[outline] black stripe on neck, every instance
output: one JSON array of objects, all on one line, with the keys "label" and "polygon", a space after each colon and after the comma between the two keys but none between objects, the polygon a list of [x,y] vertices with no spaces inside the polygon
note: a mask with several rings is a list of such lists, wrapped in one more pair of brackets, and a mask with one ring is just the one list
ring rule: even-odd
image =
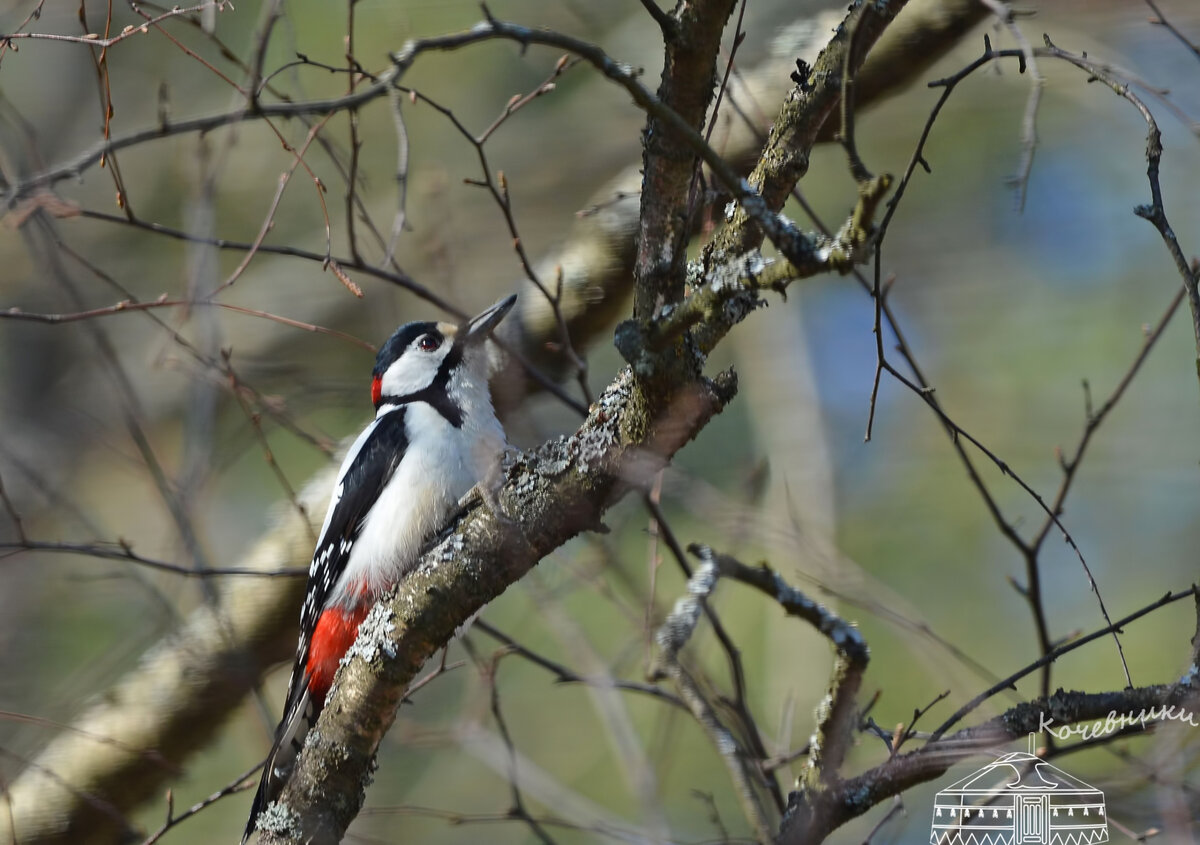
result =
[{"label": "black stripe on neck", "polygon": [[462,428],[464,420],[462,410],[448,394],[447,387],[452,372],[462,361],[464,350],[461,342],[456,341],[441,362],[433,380],[428,386],[418,391],[400,396],[388,395],[381,396],[376,408],[386,405],[404,405],[416,402],[424,402],[432,407],[454,428]]}]

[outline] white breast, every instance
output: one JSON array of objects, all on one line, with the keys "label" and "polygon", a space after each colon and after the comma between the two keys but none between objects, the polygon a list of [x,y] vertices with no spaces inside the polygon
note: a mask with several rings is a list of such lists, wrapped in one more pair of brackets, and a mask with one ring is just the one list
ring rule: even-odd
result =
[{"label": "white breast", "polygon": [[354,542],[346,569],[329,600],[349,607],[361,601],[364,588],[373,598],[392,586],[407,571],[415,565],[424,543],[443,527],[458,501],[478,482],[488,475],[504,445],[504,434],[488,402],[486,408],[464,408],[464,426],[460,429],[452,427],[434,408],[420,401],[406,406],[405,421],[409,445],[397,469],[366,518],[361,532]]}]

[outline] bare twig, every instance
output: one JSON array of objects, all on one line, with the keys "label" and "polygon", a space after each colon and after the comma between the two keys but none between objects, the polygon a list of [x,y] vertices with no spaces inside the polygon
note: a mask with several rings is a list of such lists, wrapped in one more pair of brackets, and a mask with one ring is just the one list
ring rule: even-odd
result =
[{"label": "bare twig", "polygon": [[787,614],[807,621],[832,643],[837,654],[831,676],[829,693],[818,711],[818,722],[806,767],[806,773],[800,780],[806,791],[822,791],[828,783],[840,779],[839,771],[849,749],[853,733],[858,723],[856,699],[869,658],[869,651],[863,638],[856,628],[788,584],[776,573],[764,565],[757,568],[748,567],[728,555],[718,555],[708,546],[692,545],[689,550],[724,575],[750,585],[774,599]]},{"label": "bare twig", "polygon": [[[507,777],[512,805],[508,811],[509,815],[524,822],[535,837],[545,845],[555,845],[555,841],[533,815],[526,809],[519,782],[517,766],[517,753],[501,707],[499,690],[496,680],[499,664],[499,658],[494,658],[484,663],[472,654],[479,666],[480,671],[488,688],[491,713],[495,721],[508,756],[508,768]],[[464,640],[464,646],[471,652],[469,644]]]},{"label": "bare twig", "polygon": [[429,818],[441,820],[451,826],[472,826],[518,824],[528,825],[530,819],[543,828],[558,828],[566,831],[589,834],[593,837],[601,837],[626,845],[647,841],[643,831],[626,828],[601,819],[592,823],[572,821],[557,815],[545,814],[528,814],[528,818],[515,816],[509,813],[464,813],[421,806],[395,805],[391,806],[373,806],[364,809],[360,816],[367,817],[391,816]]},{"label": "bare twig", "polygon": [[1060,657],[1097,639],[1121,630],[1128,624],[1165,606],[1185,598],[1199,596],[1196,586],[1188,589],[1173,593],[1169,592],[1159,599],[1108,625],[1056,648],[1040,658],[1000,681],[962,706],[931,734],[930,742],[936,742],[952,727],[981,704],[1002,690],[1010,688],[1019,680],[1040,668],[1055,661]]},{"label": "bare twig", "polygon": [[168,789],[168,812],[164,824],[142,841],[142,845],[154,845],[171,829],[228,796],[251,788],[254,784],[249,778],[260,769],[262,765],[256,765],[232,781],[179,814],[173,813],[173,803],[171,799],[171,793]]},{"label": "bare twig", "polygon": [[[1061,59],[1086,70],[1136,106],[1148,125],[1147,160],[1153,203],[1136,209],[1138,214],[1150,220],[1159,230],[1182,276],[1192,310],[1197,347],[1197,368],[1200,377],[1200,294],[1197,290],[1197,274],[1187,263],[1165,216],[1158,179],[1158,166],[1162,151],[1157,128],[1149,111],[1128,86],[1112,76],[1110,70],[1082,57],[1060,50],[1047,40],[1047,47],[1035,50],[1034,54]],[[1056,507],[1048,506],[1043,498],[994,455],[950,420],[924,384],[919,386],[900,375],[882,355],[882,347],[877,344],[877,363],[880,370],[886,370],[922,398],[938,415],[956,441],[962,436],[980,449],[1036,501],[1052,524],[1058,528],[1080,562],[1106,621],[1111,621],[1093,576],[1078,546],[1062,524]],[[985,54],[954,75],[930,84],[943,88],[943,94],[931,113],[906,173],[880,226],[880,241],[918,163],[927,168],[922,151],[932,125],[954,87],[977,69],[997,59],[1013,57],[1025,62],[1025,52],[1018,50],[994,50],[985,35]],[[991,496],[986,493],[981,481],[976,481],[1001,531],[1026,556],[1029,581],[1027,596],[1034,614],[1043,655],[1052,648],[1042,602],[1037,557],[1030,546],[1003,517]],[[1113,634],[1128,684],[1132,684],[1120,641],[1114,629]],[[876,295],[878,300],[879,255],[876,259]],[[1043,678],[1043,692],[1048,691],[1049,677],[1047,673]],[[968,463],[968,471],[975,477],[974,468]],[[876,331],[879,326],[877,308]]]},{"label": "bare twig", "polygon": [[1151,23],[1164,27],[1174,36],[1198,59],[1200,59],[1200,46],[1189,39],[1163,15],[1153,0],[1145,0],[1146,3],[1155,14],[1155,18],[1151,19]]},{"label": "bare twig", "polygon": [[557,78],[580,61],[563,55],[558,61],[549,77],[526,95],[516,95],[509,100],[501,114],[479,134],[473,134],[451,110],[418,91],[398,86],[398,90],[406,91],[415,102],[424,102],[446,117],[453,127],[474,148],[480,167],[481,177],[477,179],[464,179],[466,183],[486,189],[501,212],[510,235],[513,247],[525,276],[549,304],[556,323],[559,349],[575,369],[585,405],[590,405],[594,398],[587,382],[587,362],[576,351],[562,307],[563,286],[561,268],[558,269],[554,292],[549,290],[539,277],[527,252],[519,231],[505,174],[501,170],[494,175],[485,148],[486,141],[511,116],[537,98],[553,91]]},{"label": "bare twig", "polygon": [[[527,648],[492,626],[484,620],[480,619],[473,624],[473,629],[481,631],[504,645],[509,651],[526,659],[554,675],[556,682],[566,684],[575,683],[587,685],[596,681],[579,674],[567,667]],[[684,702],[679,698],[656,684],[643,683],[616,679],[605,679],[604,683],[610,684],[617,689],[634,692],[652,697],[678,708],[686,709]]]},{"label": "bare twig", "polygon": [[86,45],[92,47],[107,48],[115,45],[135,35],[146,33],[149,26],[154,26],[171,18],[191,15],[208,8],[215,8],[220,11],[228,4],[228,0],[214,0],[189,7],[177,7],[151,18],[147,18],[146,22],[137,26],[128,26],[115,36],[102,37],[95,33],[88,33],[82,36],[74,36],[51,33],[36,33],[24,32],[23,28],[41,14],[42,0],[16,31],[0,34],[0,47],[6,49],[12,46],[12,42],[22,40],[45,40]]},{"label": "bare twig", "polygon": [[[1070,457],[1063,457],[1061,463],[1063,478],[1053,501],[1052,510],[1056,513],[1061,512],[1084,455],[1093,436],[1122,398],[1148,356],[1161,337],[1186,295],[1186,290],[1181,286],[1172,298],[1165,311],[1158,321],[1145,336],[1140,350],[1112,392],[1098,409],[1094,409],[1089,399],[1085,410],[1084,429],[1076,446]],[[1037,554],[1054,523],[1046,519],[1029,544],[1030,552]]]},{"label": "bare twig", "polygon": [[[259,410],[265,413],[282,427],[326,456],[332,455],[334,448],[326,438],[315,435],[306,430],[298,423],[277,403],[243,381],[241,387],[252,394]],[[142,312],[166,333],[177,346],[188,354],[202,367],[223,377],[229,375],[222,361],[200,349],[158,316],[154,309],[147,309]],[[58,249],[79,263],[99,279],[126,299],[120,301],[129,303],[129,307],[138,304],[138,300],[132,297],[131,292],[114,278],[73,249],[60,238],[56,241]],[[266,316],[251,309],[244,309],[239,306],[221,305],[232,311],[253,316]],[[307,323],[296,326],[307,330]],[[117,217],[116,220],[124,222],[124,218]]]},{"label": "bare twig", "polygon": [[665,37],[672,37],[677,27],[677,22],[671,15],[658,6],[656,0],[641,0],[642,5],[659,26]]},{"label": "bare twig", "polygon": [[[386,265],[393,261],[394,253],[400,237],[407,227],[407,206],[409,159],[410,154],[408,132],[402,109],[401,90],[397,88],[390,88],[388,97],[397,144],[397,160],[395,178],[397,185],[397,205],[390,234],[382,263]],[[352,118],[357,114],[352,112]]]},{"label": "bare twig", "polygon": [[673,610],[658,631],[656,639],[660,647],[660,665],[676,684],[682,697],[726,764],[744,812],[759,842],[768,843],[774,839],[772,818],[758,793],[762,783],[762,772],[748,760],[745,752],[734,736],[723,724],[695,681],[679,661],[679,652],[691,637],[702,614],[703,603],[715,587],[720,574],[717,565],[711,561],[704,561],[694,572],[688,582],[686,596],[678,600]]},{"label": "bare twig", "polygon": [[261,416],[251,408],[246,395],[249,391],[243,391],[239,378],[231,365],[232,352],[227,349],[221,351],[224,368],[228,375],[230,389],[251,426],[266,463],[271,470],[291,507],[297,512],[314,546],[319,541],[307,509],[298,499],[296,492],[277,460],[261,424]]},{"label": "bare twig", "polygon": [[[698,601],[725,655],[730,677],[734,687],[734,696],[730,706],[747,748],[747,754],[759,762],[765,775],[770,775],[773,770],[764,764],[770,757],[764,745],[758,724],[750,710],[748,699],[748,687],[741,652],[715,610],[704,596],[699,596]],[[660,505],[650,497],[646,497],[645,502],[677,564],[686,578],[692,578],[694,574],[689,564],[684,550],[666,519]],[[765,777],[763,781],[780,812],[784,810],[786,803],[783,792],[777,779],[773,775]]]},{"label": "bare twig", "polygon": [[245,576],[257,578],[288,578],[299,579],[306,576],[307,570],[303,568],[276,570],[265,570],[249,568],[224,568],[214,567],[199,569],[146,557],[135,552],[130,544],[123,540],[111,541],[95,541],[91,543],[75,543],[26,540],[18,543],[0,543],[0,549],[6,553],[0,555],[0,559],[24,552],[34,552],[72,554],[133,563],[147,568],[192,578],[204,579],[228,576]]},{"label": "bare twig", "polygon": [[328,212],[323,199],[324,187],[308,165],[304,161],[304,156],[310,144],[333,115],[330,113],[310,127],[302,144],[298,149],[293,149],[285,143],[285,149],[292,154],[292,161],[289,167],[279,176],[277,188],[260,228],[259,232],[251,246],[237,266],[230,274],[212,293],[214,297],[233,285],[243,273],[260,248],[264,239],[274,225],[274,218],[283,194],[297,167],[303,167],[315,184],[325,222],[326,240],[325,262],[328,263],[330,255],[330,229]]},{"label": "bare twig", "polygon": [[[46,0],[38,0],[21,23],[18,25],[13,34],[24,32],[25,28],[35,20],[39,19]],[[16,51],[11,38],[0,40],[0,63],[10,50]]]},{"label": "bare twig", "polygon": [[4,485],[2,476],[0,476],[0,499],[14,526],[18,539],[22,542],[27,542],[28,538],[26,534],[21,516],[9,496]]},{"label": "bare twig", "polygon": [[25,311],[15,306],[0,311],[0,319],[37,322],[55,325],[159,309],[210,307],[223,309],[248,316],[275,322],[305,331],[332,336],[372,353],[376,351],[375,346],[355,336],[330,328],[285,317],[274,313],[206,299],[193,300],[167,299],[165,295],[154,300],[140,301],[123,300],[112,305],[68,313],[39,313]]},{"label": "bare twig", "polygon": [[981,0],[1008,31],[1016,42],[1024,57],[1019,66],[1022,73],[1028,70],[1031,80],[1030,89],[1022,122],[1022,157],[1012,181],[1017,193],[1017,207],[1020,212],[1024,209],[1037,143],[1036,120],[1045,82],[1037,63],[1037,58],[1032,46],[1018,25],[1012,8],[1006,0]]},{"label": "bare twig", "polygon": [[945,690],[937,695],[924,707],[914,710],[913,715],[909,722],[890,745],[889,750],[893,757],[906,742],[914,737],[917,722],[932,709],[935,705],[949,697],[951,691]]}]

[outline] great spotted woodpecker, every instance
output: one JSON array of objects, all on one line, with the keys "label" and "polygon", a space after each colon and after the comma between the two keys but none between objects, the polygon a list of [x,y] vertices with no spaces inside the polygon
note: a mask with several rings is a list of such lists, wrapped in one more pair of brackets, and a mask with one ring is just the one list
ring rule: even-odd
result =
[{"label": "great spotted woodpecker", "polygon": [[376,599],[414,566],[426,541],[446,522],[460,498],[492,471],[506,440],[493,408],[488,383],[492,363],[486,341],[517,300],[514,294],[457,327],[448,323],[414,322],[401,326],[379,350],[370,388],[377,415],[352,444],[341,466],[311,564],[300,620],[299,639],[283,717],[265,765],[242,841],[248,841],[264,808],[277,797],[306,736],[323,707],[341,658],[354,642],[359,626]]}]

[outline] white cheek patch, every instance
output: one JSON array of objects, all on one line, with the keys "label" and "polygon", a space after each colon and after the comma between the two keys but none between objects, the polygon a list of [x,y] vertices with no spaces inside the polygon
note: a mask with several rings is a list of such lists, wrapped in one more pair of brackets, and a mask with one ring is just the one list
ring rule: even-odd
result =
[{"label": "white cheek patch", "polygon": [[439,366],[451,348],[452,343],[447,339],[437,351],[425,352],[415,347],[408,349],[387,369],[382,378],[382,387],[384,396],[402,396],[416,392],[430,385],[435,379]]}]

